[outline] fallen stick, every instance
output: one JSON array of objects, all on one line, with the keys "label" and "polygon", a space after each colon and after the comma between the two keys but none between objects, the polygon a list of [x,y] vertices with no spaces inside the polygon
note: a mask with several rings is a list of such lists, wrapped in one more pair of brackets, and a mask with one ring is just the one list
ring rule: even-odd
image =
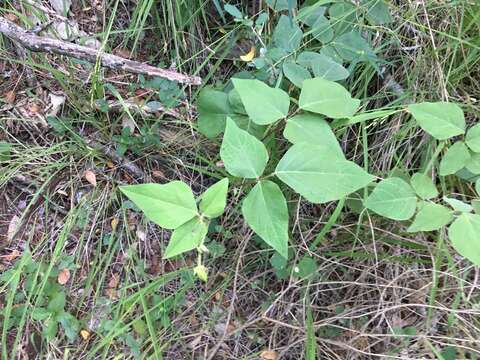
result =
[{"label": "fallen stick", "polygon": [[196,76],[190,76],[173,71],[162,69],[107,53],[104,53],[92,48],[71,43],[47,37],[38,36],[23,29],[14,23],[0,16],[0,33],[19,43],[24,47],[35,52],[46,52],[59,54],[94,63],[99,59],[102,66],[112,69],[121,70],[133,73],[159,77],[185,84],[196,85],[201,85],[201,78]]}]

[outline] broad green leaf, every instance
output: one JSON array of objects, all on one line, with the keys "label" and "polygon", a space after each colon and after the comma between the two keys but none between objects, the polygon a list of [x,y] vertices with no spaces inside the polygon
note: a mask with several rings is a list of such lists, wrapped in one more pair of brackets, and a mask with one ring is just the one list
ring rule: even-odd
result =
[{"label": "broad green leaf", "polygon": [[168,245],[165,251],[164,258],[166,259],[194,249],[198,247],[207,234],[208,230],[208,226],[200,217],[196,216],[174,230],[171,237]]},{"label": "broad green leaf", "polygon": [[205,89],[200,92],[198,102],[198,114],[199,112],[198,125],[199,131],[208,138],[214,138],[224,131],[226,117],[232,112],[229,104],[228,95],[225,93],[220,91],[209,89]]},{"label": "broad green leaf", "polygon": [[199,207],[202,214],[210,218],[214,218],[220,216],[223,212],[225,208],[226,204],[227,194],[229,182],[228,178],[224,178],[211,186],[201,195]]},{"label": "broad green leaf", "polygon": [[49,317],[53,316],[51,312],[44,308],[40,307],[35,307],[32,312],[31,315],[32,319],[39,321],[47,319]]},{"label": "broad green leaf", "polygon": [[304,255],[296,267],[298,269],[297,276],[301,278],[306,278],[311,276],[316,273],[317,273],[318,267],[317,263],[316,263],[315,259],[307,255]]},{"label": "broad green leaf", "polygon": [[311,25],[312,31],[312,36],[316,39],[325,44],[326,43],[330,42],[333,38],[334,37],[334,33],[331,25],[329,20],[325,17],[325,16],[322,15],[318,16],[315,22]]},{"label": "broad green leaf", "polygon": [[227,118],[227,123],[225,132],[220,150],[220,156],[224,164],[227,171],[234,176],[246,178],[258,178],[263,172],[268,161],[268,154],[264,144],[256,138],[245,131],[240,129],[230,118]]},{"label": "broad green leaf", "polygon": [[52,341],[55,337],[58,331],[58,322],[53,318],[48,318],[44,323],[42,330],[42,337],[47,341]]},{"label": "broad green leaf", "polygon": [[470,158],[470,154],[465,144],[461,141],[456,141],[453,145],[449,147],[446,153],[443,157],[440,162],[439,169],[439,175],[444,176],[454,174],[465,166]]},{"label": "broad green leaf", "polygon": [[67,312],[63,312],[57,316],[57,320],[62,326],[69,341],[74,341],[77,337],[78,334],[80,330],[80,322],[71,314]]},{"label": "broad green leaf", "polygon": [[475,190],[477,193],[477,195],[480,195],[480,178],[476,180],[475,185]]},{"label": "broad green leaf", "polygon": [[329,9],[329,15],[331,24],[334,29],[337,36],[343,33],[352,29],[354,25],[358,23],[356,16],[356,6],[350,3],[342,1],[332,4]]},{"label": "broad green leaf", "polygon": [[246,131],[250,134],[254,136],[260,140],[263,136],[267,127],[266,125],[259,125],[253,122],[249,117],[244,115],[235,114],[231,116],[231,118],[239,128]]},{"label": "broad green leaf", "polygon": [[244,105],[246,111],[250,118],[256,123],[262,125],[266,125],[274,122],[287,116],[290,103],[290,99],[287,93],[280,89],[276,88],[272,88],[259,80],[245,79],[232,79],[233,84],[239,95]]},{"label": "broad green leaf", "polygon": [[410,226],[407,231],[409,232],[432,231],[437,230],[446,225],[453,219],[453,212],[449,209],[441,205],[432,203],[424,203],[415,217],[413,222]]},{"label": "broad green leaf", "polygon": [[476,175],[479,175],[480,173],[480,153],[472,153],[470,157],[466,162],[465,166],[467,170]]},{"label": "broad green leaf", "polygon": [[444,140],[459,135],[464,134],[465,130],[465,121],[462,109],[457,105],[453,103],[443,102],[437,102],[433,103],[429,102],[424,102],[422,103],[409,105],[408,109],[412,115],[416,120],[422,129],[437,139]]},{"label": "broad green leaf", "polygon": [[257,234],[268,244],[281,255],[286,258],[288,257],[288,212],[286,200],[278,185],[268,180],[264,180],[256,184],[244,200],[242,207],[242,213],[247,223],[252,229]]},{"label": "broad green leaf", "polygon": [[382,180],[375,188],[365,202],[365,207],[384,217],[395,220],[406,220],[410,218],[414,215],[417,203],[416,195],[410,185],[402,179],[393,177]]},{"label": "broad green leaf", "polygon": [[471,200],[471,205],[474,210],[474,211],[476,214],[480,214],[480,199],[475,199]]},{"label": "broad green leaf", "polygon": [[338,156],[338,153],[332,149],[319,151],[318,147],[313,146],[303,143],[296,143],[285,154],[279,162],[276,168],[275,173],[281,180],[309,201],[315,203],[323,203],[340,199],[353,192],[364,187],[375,178],[366,172],[360,167],[354,163]]},{"label": "broad green leaf", "polygon": [[336,38],[332,42],[335,49],[340,56],[340,57],[349,62],[356,61],[354,62],[369,61],[374,63],[378,60],[369,43],[364,39],[358,31],[350,31]]},{"label": "broad green leaf", "polygon": [[477,153],[480,153],[480,124],[477,124],[468,130],[466,136],[465,141],[469,148],[473,151]]},{"label": "broad green leaf", "polygon": [[300,46],[303,36],[303,34],[299,26],[293,21],[293,24],[289,17],[282,14],[274,30],[273,35],[273,39],[274,45],[278,47],[283,49],[289,53],[295,52]]},{"label": "broad green leaf", "polygon": [[437,197],[439,193],[435,185],[430,177],[424,174],[420,173],[415,173],[412,177],[410,181],[411,185],[419,197],[425,200],[431,199]]},{"label": "broad green leaf", "polygon": [[228,4],[225,4],[224,6],[224,10],[228,13],[235,18],[240,19],[244,18],[243,17],[242,14],[238,8],[236,6]]},{"label": "broad green leaf", "polygon": [[342,80],[346,78],[350,75],[347,69],[344,68],[341,63],[326,55],[309,51],[305,51],[300,53],[296,60],[298,64],[304,67],[312,69],[315,76],[323,78],[327,80],[336,81]]},{"label": "broad green leaf", "polygon": [[[297,0],[266,0],[266,2],[272,9],[277,11],[288,10],[289,10],[291,5],[292,10],[293,9],[297,7]],[[290,1],[290,5],[289,4]]]},{"label": "broad green leaf", "polygon": [[293,83],[297,87],[301,88],[304,80],[306,79],[310,79],[311,75],[309,71],[303,67],[294,63],[285,61],[282,66],[283,72],[286,78]]},{"label": "broad green leaf", "polygon": [[393,19],[390,13],[388,4],[382,0],[361,0],[360,4],[365,7],[365,11],[368,21],[373,25],[381,25],[391,23]]},{"label": "broad green leaf", "polygon": [[453,198],[449,198],[444,196],[442,201],[444,201],[448,204],[456,211],[462,212],[469,213],[473,211],[473,207],[471,205],[459,200]]},{"label": "broad green leaf", "polygon": [[320,55],[320,54],[315,52],[309,51],[303,51],[297,56],[296,61],[298,64],[306,68],[313,68],[313,64]]},{"label": "broad green leaf", "polygon": [[353,99],[348,91],[341,85],[331,81],[320,78],[313,78],[304,81],[300,96],[299,103],[300,108],[309,111],[321,114],[331,118],[343,118],[352,116],[357,110],[360,104],[360,100]]},{"label": "broad green leaf", "polygon": [[312,63],[312,68],[315,76],[323,78],[327,80],[333,81],[337,81],[345,79],[350,75],[349,71],[340,64],[331,58],[327,56],[322,54],[318,54],[318,58],[317,56]]},{"label": "broad green leaf", "polygon": [[478,266],[480,266],[480,215],[463,213],[449,226],[448,234],[453,246],[457,252]]},{"label": "broad green leaf", "polygon": [[0,162],[3,161],[9,161],[11,158],[11,150],[12,146],[10,143],[0,142]]},{"label": "broad green leaf", "polygon": [[314,114],[304,113],[288,119],[282,135],[293,144],[303,142],[324,148],[328,151],[330,150],[342,158],[344,158],[343,152],[334,134],[329,125],[322,116]]},{"label": "broad green leaf", "polygon": [[197,208],[194,196],[189,186],[183,182],[179,181],[173,181],[166,184],[155,184],[153,183],[147,184],[120,186],[119,188],[136,206],[142,210],[147,218],[162,227],[168,229],[174,229],[197,215]]},{"label": "broad green leaf", "polygon": [[235,112],[239,114],[247,115],[247,113],[238,92],[234,87],[228,94],[228,99],[231,109]]},{"label": "broad green leaf", "polygon": [[51,313],[59,314],[60,313],[64,311],[64,309],[66,302],[66,296],[64,292],[60,291],[58,292],[53,293],[49,300],[47,307],[47,310]]},{"label": "broad green leaf", "polygon": [[333,44],[331,43],[328,44],[323,46],[321,50],[320,49],[320,54],[328,57],[329,58],[330,58],[341,65],[343,64],[343,60],[336,50]]},{"label": "broad green leaf", "polygon": [[319,6],[323,4],[318,3],[312,4],[314,5],[304,7],[298,12],[297,19],[301,22],[311,27],[312,27],[318,18],[319,17],[324,15],[326,11],[326,7],[321,6]]}]

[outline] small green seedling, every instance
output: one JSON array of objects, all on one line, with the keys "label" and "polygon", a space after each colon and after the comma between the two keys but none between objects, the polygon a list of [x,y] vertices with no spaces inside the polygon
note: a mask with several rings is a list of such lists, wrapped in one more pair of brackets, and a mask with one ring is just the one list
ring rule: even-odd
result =
[{"label": "small green seedling", "polygon": [[186,183],[179,181],[173,181],[166,184],[145,184],[121,186],[120,190],[139,208],[143,211],[147,218],[165,229],[173,230],[171,238],[164,255],[165,259],[196,249],[198,254],[198,263],[193,272],[203,281],[207,281],[208,270],[202,263],[202,255],[207,249],[204,243],[210,220],[219,216],[223,213],[225,208],[229,181],[228,178],[224,178],[210,187],[196,200],[191,189]]}]

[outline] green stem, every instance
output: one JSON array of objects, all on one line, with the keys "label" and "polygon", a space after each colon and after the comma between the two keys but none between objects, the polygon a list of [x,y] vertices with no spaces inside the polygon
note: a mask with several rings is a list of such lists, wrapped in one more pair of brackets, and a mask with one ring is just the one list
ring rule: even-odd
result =
[{"label": "green stem", "polygon": [[317,246],[323,239],[324,237],[331,229],[336,222],[343,209],[345,201],[345,198],[341,198],[343,199],[340,199],[334,211],[327,222],[322,229],[310,246],[310,250],[314,250]]},{"label": "green stem", "polygon": [[444,141],[440,141],[431,158],[424,171],[425,176],[431,168],[432,168],[434,163],[445,146],[446,142]]}]

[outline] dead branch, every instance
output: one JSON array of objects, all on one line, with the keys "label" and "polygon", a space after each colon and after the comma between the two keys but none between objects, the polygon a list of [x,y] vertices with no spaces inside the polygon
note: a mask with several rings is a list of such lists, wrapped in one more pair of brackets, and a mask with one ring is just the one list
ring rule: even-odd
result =
[{"label": "dead branch", "polygon": [[0,16],[0,33],[19,43],[24,47],[35,52],[43,52],[54,53],[94,63],[99,59],[102,66],[112,69],[118,70],[122,70],[133,73],[160,77],[181,83],[193,85],[201,85],[201,78],[196,76],[191,76],[179,73],[174,71],[162,69],[107,53],[88,47],[75,44],[51,38],[36,35],[25,30],[14,23]]}]

